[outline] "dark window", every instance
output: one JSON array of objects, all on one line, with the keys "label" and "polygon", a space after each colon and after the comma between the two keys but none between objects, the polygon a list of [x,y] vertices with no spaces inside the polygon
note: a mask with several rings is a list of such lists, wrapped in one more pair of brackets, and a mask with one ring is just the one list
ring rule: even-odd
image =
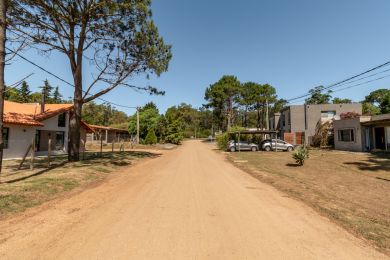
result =
[{"label": "dark window", "polygon": [[4,145],[4,149],[7,149],[8,147],[9,132],[9,128],[3,128],[3,137]]},{"label": "dark window", "polygon": [[354,133],[354,129],[340,129],[342,130],[338,130],[338,140],[344,142],[354,142],[355,140]]},{"label": "dark window", "polygon": [[63,113],[59,115],[58,118],[58,127],[65,127],[66,123],[66,113]]},{"label": "dark window", "polygon": [[56,150],[62,150],[64,147],[64,132],[60,131],[58,132],[56,132],[56,140],[55,144]]},{"label": "dark window", "polygon": [[41,130],[36,130],[35,139],[35,151],[39,151],[41,138]]}]

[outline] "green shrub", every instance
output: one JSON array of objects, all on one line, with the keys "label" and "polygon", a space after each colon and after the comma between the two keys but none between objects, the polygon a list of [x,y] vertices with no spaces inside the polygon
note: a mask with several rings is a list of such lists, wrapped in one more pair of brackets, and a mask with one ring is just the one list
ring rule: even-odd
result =
[{"label": "green shrub", "polygon": [[180,133],[172,133],[170,134],[165,137],[165,141],[166,143],[170,143],[179,145],[183,139],[183,135]]},{"label": "green shrub", "polygon": [[309,151],[306,146],[299,146],[295,151],[292,156],[293,158],[299,166],[303,166],[305,161],[305,160],[309,158]]},{"label": "green shrub", "polygon": [[145,144],[156,144],[157,142],[157,137],[155,133],[154,129],[149,129],[149,130],[145,138]]},{"label": "green shrub", "polygon": [[224,134],[217,135],[216,138],[217,144],[219,149],[224,150],[228,149],[227,148],[227,145],[229,141],[229,134],[227,133],[222,133]]}]

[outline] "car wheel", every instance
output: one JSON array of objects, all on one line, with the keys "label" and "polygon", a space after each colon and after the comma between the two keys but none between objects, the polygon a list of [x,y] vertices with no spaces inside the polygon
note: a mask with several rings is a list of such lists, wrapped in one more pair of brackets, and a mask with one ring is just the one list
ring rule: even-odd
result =
[{"label": "car wheel", "polygon": [[255,151],[256,153],[257,149],[256,147],[252,147],[251,149],[254,153]]},{"label": "car wheel", "polygon": [[293,151],[293,147],[288,147],[287,150],[289,152]]},{"label": "car wheel", "polygon": [[235,152],[237,150],[233,147],[231,147],[230,150],[231,152]]},{"label": "car wheel", "polygon": [[271,147],[269,146],[267,146],[263,149],[268,152],[269,151],[271,151]]}]

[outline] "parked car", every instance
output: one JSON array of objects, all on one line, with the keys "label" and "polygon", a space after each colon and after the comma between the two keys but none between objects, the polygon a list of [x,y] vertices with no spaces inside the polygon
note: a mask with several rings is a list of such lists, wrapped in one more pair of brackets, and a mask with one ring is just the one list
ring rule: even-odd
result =
[{"label": "parked car", "polygon": [[232,152],[239,151],[257,151],[259,150],[259,146],[253,143],[243,141],[237,142],[233,141],[229,141],[227,148],[227,150]]},{"label": "parked car", "polygon": [[289,152],[294,150],[294,146],[291,144],[279,139],[267,139],[262,142],[261,145],[262,150],[269,151],[277,149],[278,150],[289,151]]}]

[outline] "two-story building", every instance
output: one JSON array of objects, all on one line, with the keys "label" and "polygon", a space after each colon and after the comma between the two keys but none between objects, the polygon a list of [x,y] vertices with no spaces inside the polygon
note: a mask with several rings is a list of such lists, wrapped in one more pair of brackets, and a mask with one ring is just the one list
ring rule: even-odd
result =
[{"label": "two-story building", "polygon": [[[66,153],[68,149],[69,115],[73,109],[73,104],[48,104],[42,105],[38,103],[18,103],[9,101],[5,101],[4,108],[4,126],[3,130],[4,148],[4,159],[17,158],[22,158],[34,139],[36,155],[46,155],[48,151],[49,139],[51,140],[51,149],[54,154]],[[86,133],[91,131],[87,124],[82,123],[81,134],[81,139],[85,142]]]},{"label": "two-story building", "polygon": [[[316,127],[319,122],[323,123],[328,120],[336,119],[340,118],[340,113],[353,112],[360,114],[362,113],[362,105],[359,103],[354,103],[350,104],[318,104],[310,105],[306,104],[300,105],[291,105],[284,108],[278,113],[275,113],[270,119],[270,130],[278,130],[283,140],[286,134],[293,134],[295,139],[295,133],[302,133],[302,134],[306,143],[310,144],[312,136],[316,133]],[[296,144],[293,140],[292,142]]]}]

